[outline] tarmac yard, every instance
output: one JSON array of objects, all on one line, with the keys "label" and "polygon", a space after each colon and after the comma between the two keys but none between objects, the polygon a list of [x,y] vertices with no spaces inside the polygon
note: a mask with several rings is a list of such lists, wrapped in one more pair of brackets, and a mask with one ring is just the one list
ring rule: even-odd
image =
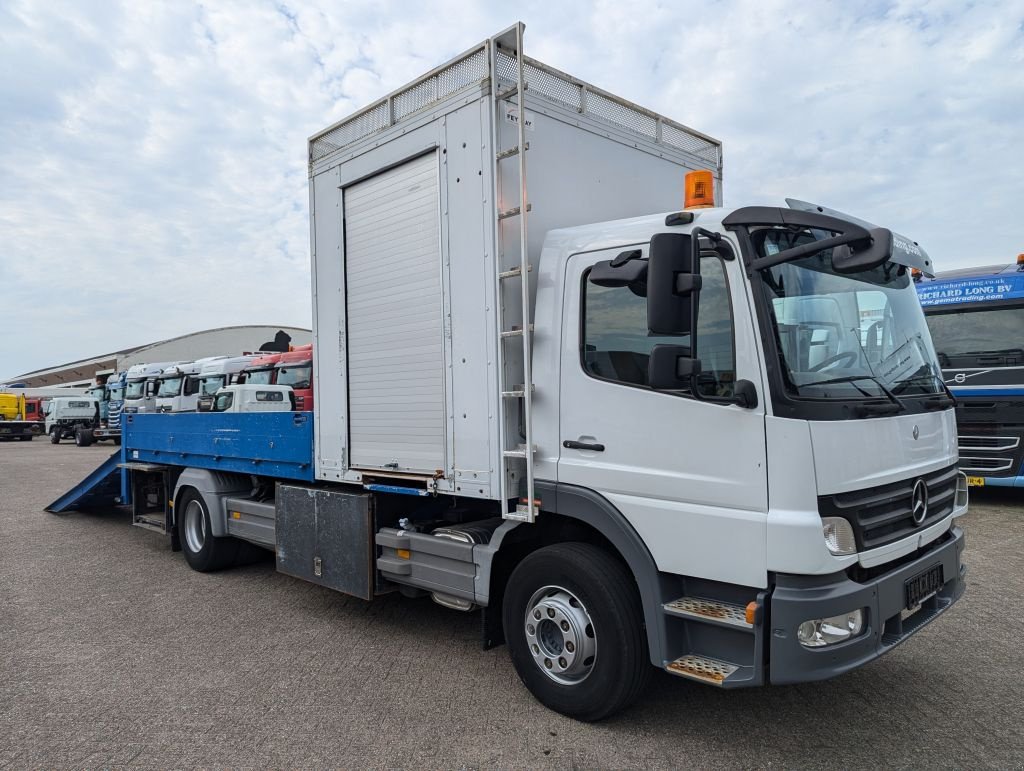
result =
[{"label": "tarmac yard", "polygon": [[272,560],[213,574],[194,573],[163,536],[131,526],[123,511],[53,516],[42,509],[110,455],[112,446],[52,445],[46,440],[0,443],[0,768],[241,766],[538,767],[699,767],[717,766],[1022,768],[1024,752],[1024,492],[973,491],[971,512],[962,522],[967,534],[968,591],[960,603],[902,646],[861,670],[825,683],[726,692],[656,672],[647,691],[630,710],[600,724],[581,724],[544,709],[520,684],[503,648],[480,650],[479,616],[393,595],[368,603],[275,573]]}]

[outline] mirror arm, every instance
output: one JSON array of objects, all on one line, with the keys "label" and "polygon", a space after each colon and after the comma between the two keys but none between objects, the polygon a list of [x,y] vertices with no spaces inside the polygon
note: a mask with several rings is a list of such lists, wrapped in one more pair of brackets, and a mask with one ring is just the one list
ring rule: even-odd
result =
[{"label": "mirror arm", "polygon": [[869,232],[860,228],[830,238],[816,241],[753,260],[751,266],[753,270],[758,271],[801,258],[834,247],[872,239]]}]

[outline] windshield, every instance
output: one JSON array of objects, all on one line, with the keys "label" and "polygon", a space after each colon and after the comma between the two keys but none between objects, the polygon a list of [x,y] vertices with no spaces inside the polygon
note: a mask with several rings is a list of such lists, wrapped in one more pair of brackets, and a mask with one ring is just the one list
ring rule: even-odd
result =
[{"label": "windshield", "polygon": [[233,393],[231,391],[216,394],[212,411],[227,411],[231,406],[233,399]]},{"label": "windshield", "polygon": [[[980,308],[975,306],[958,311],[929,313],[926,318],[940,363],[945,366],[970,366],[980,364],[979,357],[984,357],[986,366],[1008,365],[1013,357],[1020,359],[1024,354],[1024,307]],[[958,362],[957,358],[966,359]]]},{"label": "windshield", "polygon": [[296,389],[310,389],[312,368],[310,364],[296,366],[283,366],[278,369],[277,384],[282,385],[289,385]]},{"label": "windshield", "polygon": [[210,395],[214,393],[225,384],[225,374],[205,376],[200,380],[199,394],[204,395]]},{"label": "windshield", "polygon": [[[874,269],[848,274],[836,273],[832,266],[832,249],[826,249],[810,256],[764,269],[760,276],[771,310],[787,391],[794,396],[821,399],[873,399],[897,396],[944,393],[934,350],[911,277],[905,268],[890,261]],[[833,235],[824,231],[767,229],[754,234],[760,256],[766,256]]]},{"label": "windshield", "polygon": [[122,385],[118,383],[114,385],[109,386],[108,391],[110,401],[120,401],[123,397],[122,393],[123,389]]},{"label": "windshield", "polygon": [[140,399],[144,397],[145,379],[127,381],[125,392],[125,399]]},{"label": "windshield", "polygon": [[247,372],[245,382],[251,384],[265,385],[273,383],[273,369],[262,369],[258,370],[251,370]]},{"label": "windshield", "polygon": [[87,390],[85,395],[95,398],[99,401],[103,401],[105,398],[105,390],[106,390],[104,386],[97,386]]},{"label": "windshield", "polygon": [[159,382],[159,388],[157,393],[157,397],[173,397],[179,395],[183,377],[170,377],[168,378],[161,378]]}]

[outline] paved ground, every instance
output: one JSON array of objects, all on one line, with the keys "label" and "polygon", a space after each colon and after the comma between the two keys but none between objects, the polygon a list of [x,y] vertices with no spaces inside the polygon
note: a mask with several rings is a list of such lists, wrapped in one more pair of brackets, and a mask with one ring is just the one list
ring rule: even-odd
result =
[{"label": "paved ground", "polygon": [[100,462],[111,449],[0,442],[0,767],[145,766],[635,767],[767,766],[808,767],[938,766],[1020,768],[1024,762],[1024,496],[976,495],[968,520],[969,593],[957,607],[905,645],[861,671],[821,684],[725,693],[660,673],[635,708],[596,726],[577,723],[539,707],[519,683],[502,648],[482,653],[478,644],[478,619],[422,601],[392,597],[367,604],[275,573],[271,561],[211,576],[192,572],[159,535],[130,526],[123,514],[52,516],[42,507]]}]

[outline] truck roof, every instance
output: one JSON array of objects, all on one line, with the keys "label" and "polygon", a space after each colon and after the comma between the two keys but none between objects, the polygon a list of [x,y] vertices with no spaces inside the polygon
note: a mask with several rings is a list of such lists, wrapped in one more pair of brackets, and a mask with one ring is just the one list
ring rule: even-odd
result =
[{"label": "truck roof", "polygon": [[231,373],[239,372],[260,357],[256,355],[243,355],[243,356],[223,358],[203,364],[199,372],[202,375],[209,375]]},{"label": "truck roof", "polygon": [[180,361],[166,361],[132,365],[126,372],[126,378],[132,380],[156,376],[168,367],[185,363]]}]

